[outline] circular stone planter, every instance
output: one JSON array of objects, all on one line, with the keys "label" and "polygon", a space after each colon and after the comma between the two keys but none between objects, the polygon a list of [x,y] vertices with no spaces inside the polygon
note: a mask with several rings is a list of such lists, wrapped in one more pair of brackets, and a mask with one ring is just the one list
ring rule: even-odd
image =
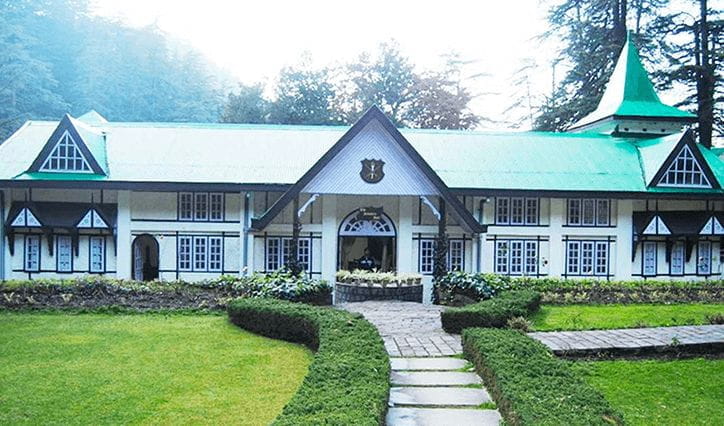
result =
[{"label": "circular stone planter", "polygon": [[398,286],[390,286],[386,287],[361,285],[357,284],[341,283],[337,282],[335,285],[335,303],[356,302],[371,300],[392,300],[418,302],[422,302],[423,285],[419,284]]}]

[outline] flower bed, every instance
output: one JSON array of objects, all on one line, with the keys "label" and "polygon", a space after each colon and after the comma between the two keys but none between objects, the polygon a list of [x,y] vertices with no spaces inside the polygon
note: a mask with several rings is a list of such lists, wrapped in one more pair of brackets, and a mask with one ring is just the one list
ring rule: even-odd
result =
[{"label": "flower bed", "polygon": [[591,279],[564,279],[552,278],[510,277],[483,273],[473,274],[462,272],[452,272],[434,283],[434,296],[439,304],[462,305],[488,299],[501,292],[509,290],[519,290],[528,289],[540,292],[544,303],[566,304],[573,303],[593,303],[597,304],[618,303],[675,303],[698,302],[716,302],[724,299],[724,280],[698,281],[672,281],[654,280],[623,281],[610,281]]},{"label": "flower bed", "polygon": [[256,274],[247,277],[223,276],[215,280],[191,283],[179,281],[169,282],[134,282],[89,276],[73,280],[42,280],[8,281],[0,284],[0,307],[15,309],[67,308],[95,308],[109,306],[116,306],[135,309],[224,309],[229,301],[238,297],[267,297],[322,305],[331,303],[331,288],[327,282],[301,277],[295,277],[286,273],[279,272],[266,275]]},{"label": "flower bed", "polygon": [[335,290],[335,303],[356,302],[371,300],[393,300],[417,302],[422,302],[423,287],[421,275],[412,273],[406,274],[398,274],[390,272],[375,272],[359,270],[351,271],[337,271]]},{"label": "flower bed", "polygon": [[317,425],[321,424],[356,425],[382,425],[386,414],[389,391],[389,360],[381,338],[375,328],[361,316],[342,311],[266,299],[240,299],[229,304],[228,313],[232,322],[245,329],[265,336],[305,344],[317,353],[301,386],[274,423],[278,425]]}]

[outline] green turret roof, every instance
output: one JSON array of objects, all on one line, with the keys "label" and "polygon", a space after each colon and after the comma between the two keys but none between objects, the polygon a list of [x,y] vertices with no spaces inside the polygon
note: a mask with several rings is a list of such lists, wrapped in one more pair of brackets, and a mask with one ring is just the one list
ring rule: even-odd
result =
[{"label": "green turret roof", "polygon": [[629,32],[627,38],[605,91],[596,110],[583,118],[573,125],[572,129],[580,128],[610,117],[631,118],[638,118],[681,119],[681,121],[691,121],[696,118],[694,114],[679,109],[662,103],[658,96],[648,75],[642,64],[635,45]]}]

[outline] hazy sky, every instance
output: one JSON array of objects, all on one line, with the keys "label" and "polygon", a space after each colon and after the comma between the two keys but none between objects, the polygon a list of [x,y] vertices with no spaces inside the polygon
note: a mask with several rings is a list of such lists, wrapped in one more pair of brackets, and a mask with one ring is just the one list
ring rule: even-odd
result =
[{"label": "hazy sky", "polygon": [[[381,42],[395,39],[405,55],[421,68],[435,68],[441,63],[440,56],[452,52],[460,53],[462,59],[473,61],[465,71],[470,74],[486,73],[490,76],[477,79],[472,89],[478,94],[473,104],[474,112],[496,120],[505,120],[521,114],[504,114],[505,110],[517,95],[528,91],[525,86],[513,84],[512,75],[530,59],[540,67],[530,75],[532,93],[549,92],[551,84],[550,60],[555,56],[554,46],[541,44],[534,39],[546,29],[545,8],[538,0],[480,1],[443,0],[434,2],[422,1],[369,0],[352,2],[311,0],[304,1],[158,0],[95,0],[94,4],[98,14],[120,18],[132,25],[146,25],[155,22],[161,29],[199,49],[212,61],[244,82],[270,81],[284,65],[296,63],[304,51],[310,52],[315,64],[325,65],[348,61],[364,50],[373,50]],[[507,123],[483,124],[482,128],[507,128]]]}]

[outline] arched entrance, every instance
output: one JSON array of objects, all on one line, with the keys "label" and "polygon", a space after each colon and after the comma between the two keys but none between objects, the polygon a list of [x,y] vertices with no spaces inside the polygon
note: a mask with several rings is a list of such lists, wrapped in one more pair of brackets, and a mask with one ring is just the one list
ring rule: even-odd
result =
[{"label": "arched entrance", "polygon": [[396,230],[392,221],[386,214],[379,212],[371,216],[362,214],[362,210],[356,210],[348,215],[342,222],[339,229],[339,261],[338,268],[347,270],[362,269],[373,269],[381,271],[396,271]]},{"label": "arched entrance", "polygon": [[132,267],[134,280],[139,281],[150,281],[158,278],[159,262],[159,245],[156,239],[152,236],[148,234],[143,234],[136,237],[132,245],[133,255],[133,262]]}]

